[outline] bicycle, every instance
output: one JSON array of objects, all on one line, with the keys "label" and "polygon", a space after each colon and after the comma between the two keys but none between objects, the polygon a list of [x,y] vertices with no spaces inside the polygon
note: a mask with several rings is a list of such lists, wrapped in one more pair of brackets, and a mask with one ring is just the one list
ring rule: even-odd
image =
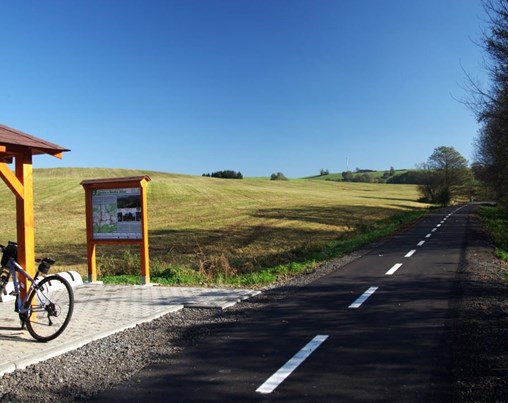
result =
[{"label": "bicycle", "polygon": [[[38,341],[45,342],[55,339],[65,330],[72,316],[74,304],[74,294],[68,281],[57,274],[46,276],[55,261],[51,258],[35,259],[39,263],[36,275],[32,278],[17,261],[17,243],[9,241],[7,246],[0,245],[0,249],[2,253],[0,277],[0,292],[3,293],[10,276],[13,281],[14,291],[10,294],[15,296],[15,310],[19,315],[21,322],[21,330],[26,327],[31,336]],[[31,283],[22,301],[20,294],[20,288],[24,285],[18,281],[17,272],[27,279]]]}]

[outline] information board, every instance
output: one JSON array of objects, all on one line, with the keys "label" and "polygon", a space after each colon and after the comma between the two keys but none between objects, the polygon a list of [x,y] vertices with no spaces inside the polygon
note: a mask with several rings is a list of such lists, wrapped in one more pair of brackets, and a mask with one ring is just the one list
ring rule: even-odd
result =
[{"label": "information board", "polygon": [[97,281],[96,249],[98,245],[116,245],[121,246],[138,244],[140,249],[141,284],[150,284],[147,201],[147,183],[152,179],[146,176],[140,176],[94,179],[83,180],[81,184],[85,190],[88,280],[91,284]]},{"label": "information board", "polygon": [[116,188],[114,189],[96,189],[92,190],[93,233],[93,239],[142,239],[142,211],[141,188]]}]

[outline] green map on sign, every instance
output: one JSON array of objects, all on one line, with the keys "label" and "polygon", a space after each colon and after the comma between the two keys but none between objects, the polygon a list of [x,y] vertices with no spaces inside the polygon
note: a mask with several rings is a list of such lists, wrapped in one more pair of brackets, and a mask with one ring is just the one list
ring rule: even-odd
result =
[{"label": "green map on sign", "polygon": [[98,204],[93,207],[93,233],[113,233],[117,231],[117,203],[110,203],[108,204]]}]

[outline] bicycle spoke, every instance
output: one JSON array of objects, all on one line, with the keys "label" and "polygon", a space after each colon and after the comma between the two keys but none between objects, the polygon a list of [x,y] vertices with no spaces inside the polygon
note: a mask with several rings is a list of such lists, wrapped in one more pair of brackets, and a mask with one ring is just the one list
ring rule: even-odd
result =
[{"label": "bicycle spoke", "polygon": [[27,322],[27,327],[31,335],[39,341],[48,341],[55,338],[64,330],[68,323],[72,314],[73,306],[73,294],[69,284],[63,279],[57,276],[50,276],[43,280],[40,284],[37,291],[32,294],[29,301],[31,305],[30,313]]}]

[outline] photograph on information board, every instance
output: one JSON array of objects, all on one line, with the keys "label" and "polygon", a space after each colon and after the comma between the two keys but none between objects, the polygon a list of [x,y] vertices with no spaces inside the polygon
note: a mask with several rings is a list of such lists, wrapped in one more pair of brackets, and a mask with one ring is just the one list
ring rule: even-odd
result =
[{"label": "photograph on information board", "polygon": [[141,239],[142,235],[141,216],[141,192],[139,188],[117,188],[115,189],[98,189],[92,191],[93,231],[93,239]]}]

